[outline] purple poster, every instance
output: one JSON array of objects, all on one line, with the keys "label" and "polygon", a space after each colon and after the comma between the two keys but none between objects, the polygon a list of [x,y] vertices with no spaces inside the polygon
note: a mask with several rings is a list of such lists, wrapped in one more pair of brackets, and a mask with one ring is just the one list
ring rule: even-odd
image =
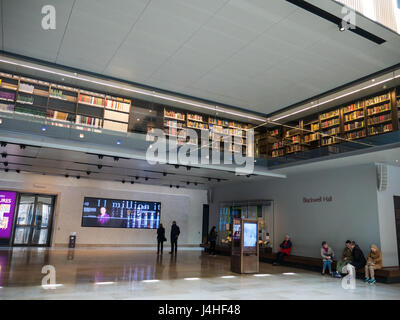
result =
[{"label": "purple poster", "polygon": [[0,191],[0,239],[9,239],[11,234],[13,219],[15,205],[16,199],[16,192]]}]

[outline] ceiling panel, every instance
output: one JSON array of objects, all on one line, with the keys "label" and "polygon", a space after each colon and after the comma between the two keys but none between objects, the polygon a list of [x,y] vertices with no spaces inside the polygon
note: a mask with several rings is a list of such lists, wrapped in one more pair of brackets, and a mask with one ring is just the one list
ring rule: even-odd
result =
[{"label": "ceiling panel", "polygon": [[3,14],[2,19],[4,39],[4,50],[36,58],[55,62],[56,57],[74,1],[73,0],[53,1],[56,11],[56,30],[44,30],[42,27],[42,18],[45,16],[41,13],[42,7],[49,4],[49,0],[37,0],[33,1],[15,0],[2,0]]}]

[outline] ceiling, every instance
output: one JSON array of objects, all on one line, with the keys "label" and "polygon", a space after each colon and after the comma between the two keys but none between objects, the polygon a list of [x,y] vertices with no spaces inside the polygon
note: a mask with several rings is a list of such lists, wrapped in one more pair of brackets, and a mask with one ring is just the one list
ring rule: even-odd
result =
[{"label": "ceiling", "polygon": [[[384,44],[378,45],[351,32],[339,32],[337,26],[284,0],[127,0],[55,0],[0,0],[1,19],[0,32],[1,50],[121,79],[267,114],[399,63],[400,59],[400,36],[361,16],[357,16],[357,25],[387,40]],[[56,30],[44,30],[41,26],[41,7],[50,4],[56,7]],[[307,0],[311,3],[337,16],[341,14],[341,5],[331,0]]]},{"label": "ceiling", "polygon": [[189,171],[186,166],[164,165],[157,164],[153,166],[144,160],[131,159],[119,157],[105,156],[101,157],[97,154],[54,148],[26,145],[21,149],[20,144],[8,143],[0,145],[0,171],[26,173],[30,173],[63,176],[68,175],[69,179],[83,178],[123,182],[127,184],[134,183],[169,186],[196,189],[207,189],[212,186],[226,182],[236,182],[265,180],[271,178],[256,174],[249,176],[237,175],[233,172],[215,169],[190,167]]}]

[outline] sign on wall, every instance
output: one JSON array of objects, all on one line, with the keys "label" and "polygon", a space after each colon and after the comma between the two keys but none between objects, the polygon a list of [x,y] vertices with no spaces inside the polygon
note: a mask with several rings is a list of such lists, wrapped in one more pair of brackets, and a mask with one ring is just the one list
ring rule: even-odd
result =
[{"label": "sign on wall", "polygon": [[15,204],[16,202],[16,192],[0,191],[0,239],[9,239],[11,235]]}]

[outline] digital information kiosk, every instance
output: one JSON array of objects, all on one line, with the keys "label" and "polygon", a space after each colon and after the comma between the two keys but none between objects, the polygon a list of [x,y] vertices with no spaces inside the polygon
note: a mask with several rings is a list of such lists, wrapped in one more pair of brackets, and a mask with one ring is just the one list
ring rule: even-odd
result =
[{"label": "digital information kiosk", "polygon": [[259,273],[259,259],[258,236],[258,221],[255,219],[246,219],[234,218],[232,222],[232,242],[231,265],[232,272],[239,273]]}]

